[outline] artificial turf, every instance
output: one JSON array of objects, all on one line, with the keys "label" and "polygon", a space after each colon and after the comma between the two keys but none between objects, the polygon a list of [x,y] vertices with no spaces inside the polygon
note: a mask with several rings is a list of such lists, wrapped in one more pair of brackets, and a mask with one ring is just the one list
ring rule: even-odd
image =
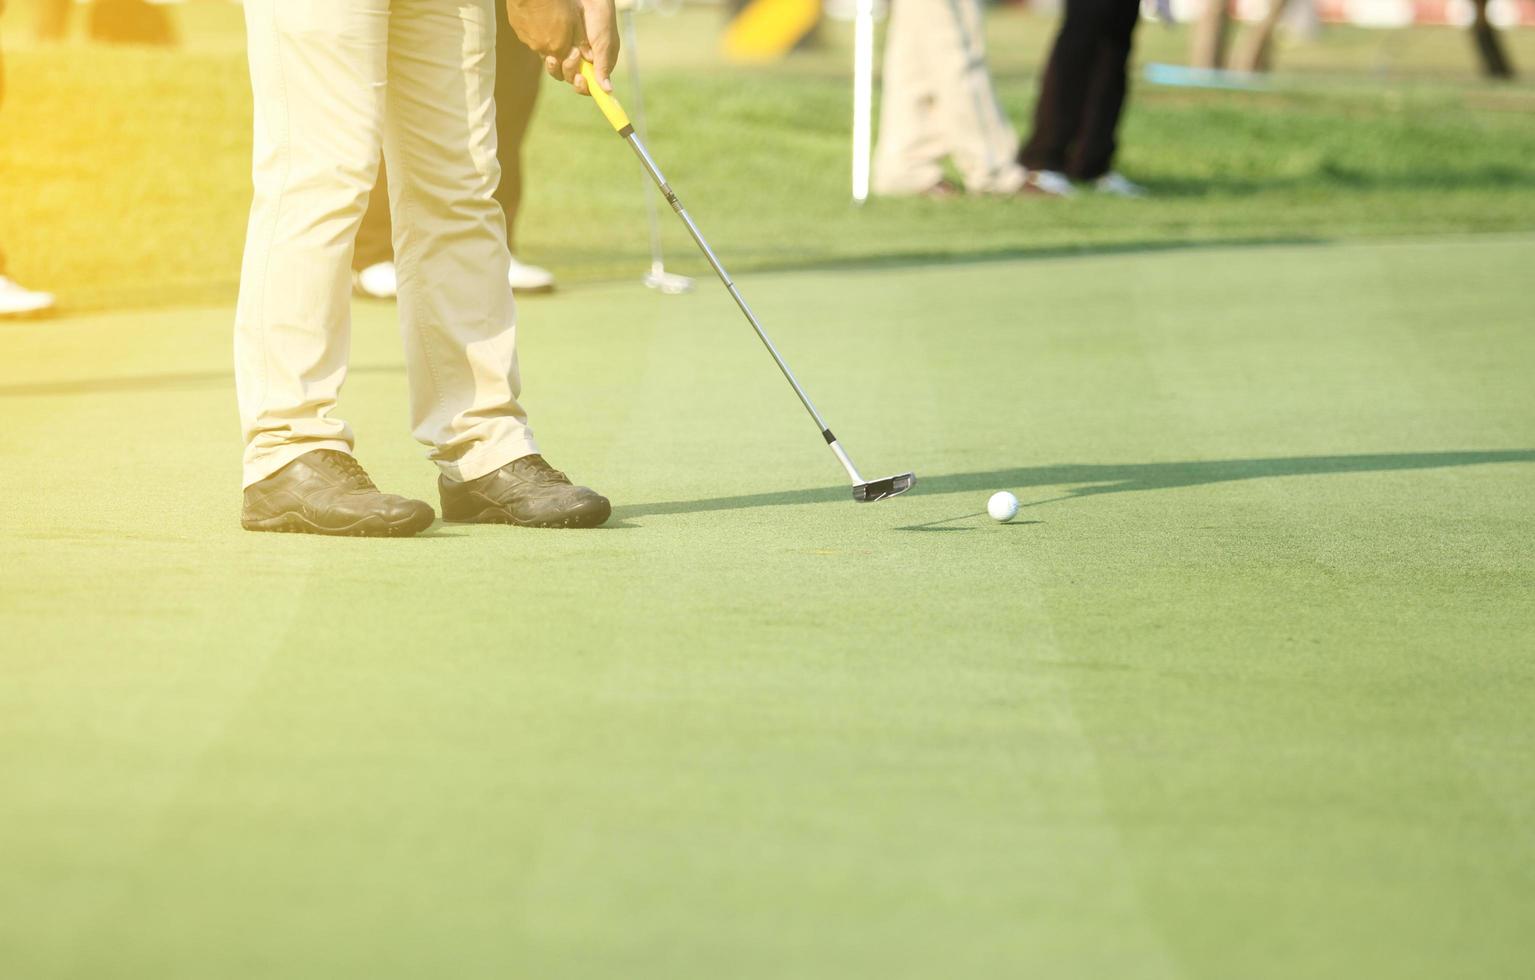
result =
[{"label": "artificial turf", "polygon": [[[880,505],[855,505],[819,438],[720,290],[662,298],[629,281],[521,304],[526,401],[551,460],[616,499],[611,527],[587,533],[441,525],[412,541],[325,539],[240,532],[228,308],[73,318],[0,329],[0,974],[10,978],[481,977],[1519,977],[1535,957],[1528,916],[1535,899],[1535,660],[1535,341],[1525,289],[1535,238],[1507,235],[1368,244],[1201,249],[746,276],[741,283],[855,458],[871,475],[915,468],[917,490]],[[359,433],[358,453],[386,488],[432,498],[434,473],[406,434],[405,383],[391,308],[359,305],[343,412]],[[1025,500],[1018,520],[999,526],[979,513],[998,488]]]}]

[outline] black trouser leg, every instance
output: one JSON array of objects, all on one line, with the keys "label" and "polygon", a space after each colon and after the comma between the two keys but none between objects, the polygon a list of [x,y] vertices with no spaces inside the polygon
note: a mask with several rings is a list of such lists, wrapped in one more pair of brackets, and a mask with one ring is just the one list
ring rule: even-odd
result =
[{"label": "black trouser leg", "polygon": [[522,191],[522,144],[532,118],[543,70],[541,58],[518,39],[508,24],[503,10],[498,26],[497,43],[497,72],[495,90],[497,110],[498,157],[503,171],[495,195],[506,215],[508,245],[515,253],[515,229]]},{"label": "black trouser leg", "polygon": [[381,158],[375,185],[370,195],[368,205],[356,236],[352,264],[354,270],[361,270],[376,264],[393,260],[392,233],[386,171],[384,163]]},{"label": "black trouser leg", "polygon": [[1064,17],[1041,80],[1035,111],[1032,134],[1019,151],[1018,162],[1027,169],[1064,171],[1069,147],[1075,140],[1083,114],[1093,66],[1092,56],[1097,40],[1098,9],[1106,0],[1066,0]]},{"label": "black trouser leg", "polygon": [[1094,50],[1092,75],[1084,115],[1074,144],[1068,156],[1066,171],[1075,180],[1094,180],[1110,171],[1117,146],[1116,134],[1128,88],[1128,64],[1132,49],[1133,33],[1138,21],[1139,5],[1135,0],[1116,0],[1104,21]]}]

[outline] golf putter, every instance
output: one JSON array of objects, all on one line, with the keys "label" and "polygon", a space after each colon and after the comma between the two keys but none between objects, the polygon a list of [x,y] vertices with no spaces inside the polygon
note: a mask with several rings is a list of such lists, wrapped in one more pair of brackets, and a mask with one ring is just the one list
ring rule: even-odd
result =
[{"label": "golf putter", "polygon": [[[652,263],[642,280],[645,286],[667,295],[678,295],[691,292],[694,287],[693,278],[666,271],[662,254],[661,235],[657,207],[649,191],[646,177],[641,175],[641,187],[649,225]],[[634,111],[634,121],[636,129],[643,139],[646,131],[642,91],[637,56],[637,35],[632,7],[627,6],[618,13],[623,35],[623,44]]]},{"label": "golf putter", "polygon": [[819,413],[766,333],[725,269],[650,155],[618,101],[599,87],[592,64],[582,61],[581,72],[599,109],[621,138],[628,144],[681,221],[793,389],[852,482],[852,495],[857,502],[873,502],[904,493],[915,484],[915,474],[910,472],[871,481],[864,479]]}]

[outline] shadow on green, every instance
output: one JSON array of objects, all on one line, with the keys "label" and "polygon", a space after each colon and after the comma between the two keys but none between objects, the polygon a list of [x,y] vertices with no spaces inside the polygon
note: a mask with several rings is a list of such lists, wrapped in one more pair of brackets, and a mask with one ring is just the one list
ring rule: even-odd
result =
[{"label": "shadow on green", "polygon": [[[1152,463],[1104,464],[1061,464],[976,471],[927,477],[919,473],[913,496],[996,490],[1079,485],[1062,496],[1026,503],[1025,507],[1100,494],[1168,489],[1270,477],[1309,476],[1429,469],[1501,463],[1535,463],[1535,449],[1306,456]],[[816,503],[847,499],[847,487],[835,487],[620,506],[614,512],[624,518]]]}]

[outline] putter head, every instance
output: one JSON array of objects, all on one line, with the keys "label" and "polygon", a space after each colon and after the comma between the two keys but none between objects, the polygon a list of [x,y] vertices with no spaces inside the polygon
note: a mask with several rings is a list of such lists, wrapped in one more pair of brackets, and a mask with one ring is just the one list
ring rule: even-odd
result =
[{"label": "putter head", "polygon": [[653,270],[645,275],[643,281],[648,288],[655,289],[667,295],[678,295],[691,292],[694,286],[694,282],[690,277],[658,270]]},{"label": "putter head", "polygon": [[856,502],[874,502],[901,494],[910,489],[917,482],[914,473],[907,473],[854,485],[852,492]]}]

